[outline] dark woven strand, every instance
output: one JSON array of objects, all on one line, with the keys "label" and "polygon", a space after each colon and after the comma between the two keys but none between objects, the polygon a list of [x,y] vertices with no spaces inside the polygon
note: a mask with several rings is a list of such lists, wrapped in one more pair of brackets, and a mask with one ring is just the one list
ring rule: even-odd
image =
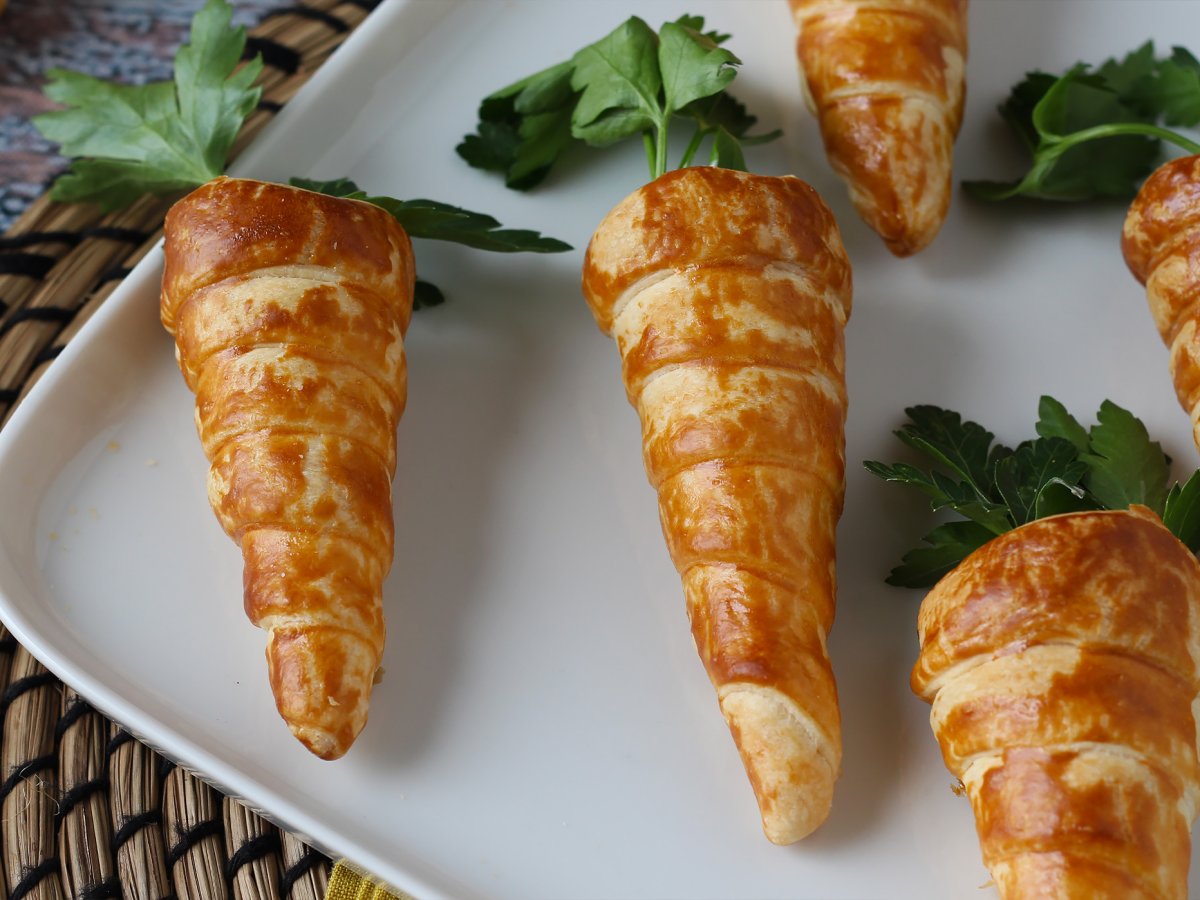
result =
[{"label": "dark woven strand", "polygon": [[140,245],[150,238],[150,234],[141,230],[108,226],[93,226],[82,230],[80,234],[82,238],[92,238],[117,241],[133,245]]},{"label": "dark woven strand", "polygon": [[33,368],[51,361],[57,357],[65,349],[65,345],[56,345],[48,346],[39,351],[34,357],[32,362]]},{"label": "dark woven strand", "polygon": [[337,32],[342,33],[350,31],[350,25],[334,14],[310,7],[300,6],[290,6],[268,11],[263,19],[286,15],[293,15],[324,23]]},{"label": "dark woven strand", "polygon": [[18,324],[29,321],[48,323],[68,323],[74,316],[77,310],[62,307],[50,306],[43,307],[25,307],[14,310],[10,316],[0,325],[0,337],[5,334]]},{"label": "dark woven strand", "polygon": [[64,733],[80,720],[84,716],[94,711],[93,707],[86,701],[80,698],[76,698],[69,703],[65,711],[60,717],[55,728],[55,736],[56,742],[61,740]]},{"label": "dark woven strand", "polygon": [[55,769],[57,762],[56,754],[51,753],[24,762],[14,768],[9,776],[0,786],[0,802],[7,798],[19,784],[26,780],[32,775],[39,772]]},{"label": "dark woven strand", "polygon": [[281,840],[277,832],[273,830],[248,841],[241,845],[230,857],[226,865],[225,872],[226,881],[231,888],[238,872],[243,866],[257,861],[273,854],[279,854],[282,850]]},{"label": "dark woven strand", "polygon": [[123,281],[132,271],[130,266],[114,266],[100,274],[97,279],[97,284],[100,285],[113,281]]},{"label": "dark woven strand", "polygon": [[0,253],[0,275],[19,275],[42,279],[59,260],[55,257],[43,254],[20,252]]},{"label": "dark woven strand", "polygon": [[7,635],[0,640],[0,653],[5,653],[10,654],[15,653],[19,645],[15,638],[10,635]]},{"label": "dark woven strand", "polygon": [[176,843],[168,847],[166,853],[166,859],[168,867],[172,867],[190,851],[203,841],[214,836],[220,838],[224,833],[223,823],[215,818],[198,823],[189,829],[177,829],[177,839]]},{"label": "dark woven strand", "polygon": [[68,231],[55,231],[53,232],[31,232],[22,234],[0,236],[0,250],[15,250],[37,244],[57,243],[72,246],[78,244],[83,237],[82,232]]},{"label": "dark woven strand", "polygon": [[35,675],[31,675],[11,682],[0,697],[0,722],[6,717],[9,709],[14,701],[24,694],[42,687],[58,685],[58,679],[51,673],[44,671]]},{"label": "dark woven strand", "polygon": [[43,860],[36,866],[30,867],[25,869],[20,880],[9,895],[9,900],[21,900],[33,891],[42,880],[55,874],[61,866],[61,860],[56,856],[52,856]]},{"label": "dark woven strand", "polygon": [[309,848],[298,861],[283,871],[280,883],[280,897],[285,898],[290,897],[295,884],[312,870],[318,867],[326,862],[326,857]]},{"label": "dark woven strand", "polygon": [[133,736],[127,731],[123,729],[118,729],[109,740],[105,750],[107,756],[111,758],[121,746],[134,740]]},{"label": "dark woven strand", "polygon": [[16,235],[0,235],[0,251],[15,250],[37,244],[53,243],[74,246],[89,238],[111,240],[137,245],[148,239],[150,235],[139,230],[107,226],[94,226],[75,231],[30,232]]},{"label": "dark woven strand", "polygon": [[55,819],[58,824],[71,814],[78,805],[97,793],[107,792],[111,786],[110,778],[106,775],[102,775],[87,781],[79,782],[61,794],[58,800],[58,806],[55,812]]},{"label": "dark woven strand", "polygon": [[[108,775],[104,775],[74,784],[60,795],[55,813],[55,822],[60,823],[73,812],[76,807],[94,794],[107,791],[111,785]],[[55,745],[60,745],[66,732],[86,716],[95,713],[94,709],[87,701],[77,697],[68,703],[65,711],[59,718],[55,727]]]},{"label": "dark woven strand", "polygon": [[294,74],[298,71],[301,61],[300,54],[291,48],[268,38],[253,36],[248,36],[243,58],[251,59],[256,55],[261,54],[264,64],[277,69],[289,75]]},{"label": "dark woven strand", "polygon": [[114,875],[102,882],[85,886],[80,893],[78,900],[112,900],[112,898],[119,898],[123,896],[118,878]]},{"label": "dark woven strand", "polygon": [[125,818],[113,834],[112,847],[114,854],[119,851],[121,847],[143,829],[149,827],[161,825],[162,815],[161,810],[152,809]]},{"label": "dark woven strand", "polygon": [[[68,816],[75,806],[96,792],[107,789],[109,783],[107,775],[99,777],[75,784],[60,797],[55,819],[60,820]],[[85,717],[92,714],[96,714],[96,710],[86,700],[74,695],[56,723],[54,736],[56,747],[60,746],[65,734]]]}]

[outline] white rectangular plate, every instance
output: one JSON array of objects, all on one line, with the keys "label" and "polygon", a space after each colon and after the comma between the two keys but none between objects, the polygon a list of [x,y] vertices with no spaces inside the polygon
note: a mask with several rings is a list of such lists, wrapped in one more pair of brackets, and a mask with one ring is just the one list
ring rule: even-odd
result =
[{"label": "white rectangular plate", "polygon": [[[929,524],[924,501],[866,476],[861,460],[897,458],[903,407],[930,402],[961,410],[1011,443],[1031,436],[1039,395],[1051,392],[1087,421],[1106,396],[1140,414],[1183,469],[1196,463],[1186,415],[1176,406],[1164,351],[1118,250],[1122,204],[984,206],[958,193],[942,236],[918,258],[895,260],[857,218],[825,161],[813,119],[803,108],[785,2],[392,2],[383,5],[239,162],[236,172],[266,178],[351,176],[372,193],[433,198],[492,213],[510,227],[534,227],[573,243],[575,252],[554,257],[498,256],[421,242],[419,274],[446,290],[448,304],[416,315],[409,337],[410,403],[399,432],[396,562],[386,586],[389,643],[367,730],[345,760],[323,764],[295,743],[275,714],[264,671],[261,635],[242,616],[239,552],[220,531],[204,499],[205,463],[192,426],[192,405],[156,316],[160,253],[154,251],[68,347],[0,436],[0,613],[19,639],[69,684],[158,748],[309,839],[423,898],[721,897],[964,898],[986,883],[967,802],[953,794],[921,704],[908,690],[919,594],[886,587],[882,577]],[[464,165],[453,151],[487,92],[571,54],[636,11],[655,26],[684,12],[703,13],[745,63],[733,92],[785,139],[747,153],[756,172],[797,174],[814,184],[837,213],[855,269],[855,309],[848,330],[848,494],[839,536],[840,609],[831,644],[844,718],[845,762],[831,818],[810,840],[782,849],[763,839],[750,789],[690,639],[681,591],[660,536],[655,498],[643,475],[637,418],[624,399],[615,347],[596,330],[578,290],[583,248],[603,213],[647,178],[641,145],[577,154],[528,196]],[[1194,4],[1143,0],[973,0],[967,114],[955,157],[960,178],[1015,173],[1021,161],[994,110],[1028,69],[1055,70],[1195,34]]]}]

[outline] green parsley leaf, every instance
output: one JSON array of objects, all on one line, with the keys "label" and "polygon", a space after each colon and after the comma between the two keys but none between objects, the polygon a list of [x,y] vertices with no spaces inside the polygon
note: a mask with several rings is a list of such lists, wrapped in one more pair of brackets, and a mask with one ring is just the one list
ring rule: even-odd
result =
[{"label": "green parsley leaf", "polygon": [[[435,201],[423,200],[403,201],[388,197],[369,197],[352,179],[340,178],[325,181],[292,177],[289,182],[293,186],[339,198],[361,200],[378,206],[393,215],[411,237],[444,240],[480,249],[501,252],[560,252],[572,249],[569,245],[551,238],[544,237],[533,231],[499,229],[499,222],[490,216],[465,210]],[[446,297],[437,286],[425,280],[417,279],[414,287],[413,310],[442,305]]]},{"label": "green parsley leaf", "polygon": [[1181,47],[1173,47],[1171,57],[1159,60],[1154,70],[1129,87],[1128,92],[1131,98],[1144,106],[1150,116],[1156,118],[1161,117],[1164,125],[1190,127],[1200,123],[1200,64],[1190,52]]},{"label": "green parsley leaf", "polygon": [[991,451],[994,435],[976,423],[963,420],[958,413],[927,405],[910,407],[906,412],[911,422],[895,433],[902,441],[915,449],[926,453],[964,479],[980,499],[992,499],[993,495],[988,488]]},{"label": "green parsley leaf", "polygon": [[1183,47],[1174,47],[1172,56],[1161,64],[1157,89],[1162,107],[1162,113],[1165,124],[1171,126],[1193,127],[1200,123],[1200,61]]},{"label": "green parsley leaf", "polygon": [[[582,49],[575,57],[571,84],[580,94],[572,115],[572,132],[575,137],[600,146],[637,133],[662,127],[665,120],[663,106],[659,98],[662,88],[662,77],[658,62],[656,34],[642,19],[634,16],[599,41]],[[617,125],[605,122],[605,118],[616,120]]]},{"label": "green parsley leaf", "polygon": [[679,115],[695,120],[695,130],[692,138],[680,161],[679,168],[690,166],[705,138],[711,136],[713,144],[709,156],[710,164],[742,170],[746,169],[742,147],[764,143],[777,139],[783,133],[779,130],[759,135],[749,135],[749,131],[757,122],[756,118],[748,113],[745,106],[725,91],[715,95],[694,101],[679,110]]},{"label": "green parsley leaf", "polygon": [[1058,77],[1039,72],[1030,73],[1013,90],[998,111],[1031,154],[1029,171],[1020,179],[1008,182],[978,180],[963,182],[969,192],[985,200],[1000,200],[1019,195],[1043,199],[1072,201],[1103,197],[1129,198],[1160,161],[1162,141],[1173,143],[1192,153],[1200,152],[1200,143],[1159,125],[1191,125],[1200,120],[1200,66],[1189,52],[1177,47],[1170,58],[1156,59],[1153,43],[1148,42],[1120,60],[1110,59],[1095,69],[1082,62]]},{"label": "green parsley leaf", "polygon": [[[1098,197],[1123,197],[1132,195],[1138,183],[1155,167],[1160,153],[1157,140],[1140,134],[1107,133],[1105,141],[1077,140],[1068,137],[1116,123],[1145,123],[1145,117],[1130,103],[1106,87],[1102,79],[1085,74],[1085,67],[1077,67],[1055,81],[1037,72],[1010,99],[1003,115],[1028,147],[1032,143],[1033,164],[1024,178],[1011,182],[970,181],[964,184],[971,193],[984,199],[997,200],[1019,195],[1055,200],[1082,200]],[[1047,88],[1031,108],[1024,106],[1040,86]]]},{"label": "green parsley leaf", "polygon": [[1055,477],[1049,480],[1036,496],[1034,507],[1029,521],[1072,512],[1079,512],[1095,508],[1095,503],[1086,490],[1077,483]]},{"label": "green parsley leaf", "polygon": [[1054,436],[1025,442],[1019,445],[1013,453],[1000,460],[995,469],[994,476],[995,484],[1008,508],[1012,525],[1019,526],[1051,513],[1074,507],[1086,494],[1079,484],[1088,472],[1088,466],[1078,458],[1078,450],[1068,441]]},{"label": "green parsley leaf", "polygon": [[344,178],[328,181],[294,178],[289,182],[295,186],[333,196],[366,201],[387,211],[401,224],[411,237],[446,241],[493,252],[530,252],[549,253],[569,251],[571,246],[556,239],[542,236],[537,231],[501,228],[499,221],[488,215],[474,212],[436,201],[422,199],[402,200],[384,196],[369,196],[352,181]]},{"label": "green parsley leaf", "polygon": [[1049,396],[1042,396],[1039,401],[1039,416],[1036,428],[1038,435],[1045,438],[1057,437],[1067,440],[1081,453],[1086,453],[1089,445],[1088,431],[1072,416],[1060,402]]},{"label": "green parsley leaf", "polygon": [[1196,471],[1183,486],[1177,484],[1173,485],[1166,498],[1162,518],[1169,530],[1194,552],[1200,552],[1200,471]]},{"label": "green parsley leaf", "polygon": [[713,137],[709,164],[724,168],[744,171],[746,167],[744,155],[740,144],[737,139],[724,128],[718,128]]},{"label": "green parsley leaf", "polygon": [[1106,399],[1098,412],[1098,422],[1090,431],[1088,452],[1081,457],[1090,469],[1085,483],[1089,491],[1105,509],[1123,509],[1134,503],[1143,504],[1161,514],[1165,503],[1169,473],[1169,461],[1159,444],[1151,441],[1144,424],[1128,411]]},{"label": "green parsley leaf", "polygon": [[565,252],[573,249],[570,245],[532,230],[520,229],[503,229],[495,218],[436,201],[419,199],[401,201],[390,197],[364,196],[365,200],[390,212],[412,237],[453,242],[477,249],[495,252],[526,252],[549,253]]},{"label": "green parsley leaf", "polygon": [[935,584],[971,553],[996,536],[992,532],[976,523],[967,521],[957,521],[944,524],[933,529],[923,540],[930,546],[917,548],[905,554],[900,565],[896,566],[885,580],[889,584],[900,587],[919,588],[929,587]]},{"label": "green parsley leaf", "polygon": [[456,149],[459,155],[473,167],[504,173],[507,187],[526,191],[541,182],[555,160],[571,146],[579,142],[571,133],[571,119],[578,95],[571,86],[573,62],[568,61],[529,76],[485,98],[480,107],[477,133],[466,136]]},{"label": "green parsley leaf", "polygon": [[731,34],[714,31],[703,31],[705,21],[703,17],[691,14],[683,14],[675,22],[675,23],[698,32],[702,32],[704,36],[717,45],[722,44],[729,40]]},{"label": "green parsley leaf", "polygon": [[907,554],[888,582],[905,586],[927,586],[992,537],[1046,516],[1095,509],[1122,509],[1141,503],[1160,515],[1168,528],[1193,550],[1200,550],[1200,472],[1167,490],[1169,460],[1159,444],[1151,441],[1142,421],[1109,400],[1102,403],[1096,423],[1089,432],[1052,396],[1039,399],[1038,438],[1020,443],[1014,451],[995,443],[993,435],[979,424],[963,420],[959,414],[928,405],[907,409],[910,421],[895,433],[903,442],[930,457],[935,465],[929,472],[907,463],[889,465],[873,461],[864,462],[865,469],[882,479],[915,487],[931,499],[932,510],[950,509],[967,519],[942,525],[925,538],[925,545]]},{"label": "green parsley leaf", "polygon": [[782,132],[778,130],[760,136],[752,136],[747,133],[757,122],[757,118],[749,113],[744,105],[727,92],[723,91],[710,97],[701,98],[686,105],[679,110],[680,114],[695,121],[698,128],[710,132],[722,127],[744,144],[758,144],[768,142],[781,136]]},{"label": "green parsley leaf", "polygon": [[365,199],[366,194],[353,180],[344,177],[330,180],[318,180],[294,177],[289,180],[290,185],[336,198]]},{"label": "green parsley leaf", "polygon": [[136,86],[112,84],[86,75],[59,69],[51,70],[45,94],[68,108],[35,116],[32,122],[47,139],[61,143],[64,155],[76,157],[67,173],[55,182],[50,196],[61,202],[97,202],[108,212],[127,205],[146,193],[163,194],[193,188],[221,174],[234,141],[246,117],[257,105],[262,89],[253,86],[263,66],[260,56],[236,70],[245,46],[245,29],[231,27],[231,7],[223,0],[210,0],[193,17],[190,42],[177,52],[173,81]]},{"label": "green parsley leaf", "polygon": [[718,46],[713,40],[692,27],[677,22],[664,24],[660,32],[658,54],[659,66],[663,75],[664,105],[672,111],[683,110],[689,103],[720,94],[736,76],[735,66],[741,62],[733,53]]},{"label": "green parsley leaf", "polygon": [[445,301],[445,297],[442,291],[435,285],[430,282],[417,278],[414,285],[413,309],[417,310],[442,305]]},{"label": "green parsley leaf", "polygon": [[704,139],[712,138],[709,162],[732,168],[746,168],[742,146],[774,140],[780,132],[751,136],[747,133],[756,120],[724,91],[736,76],[737,56],[720,46],[729,35],[704,30],[704,18],[686,14],[656,31],[635,15],[601,39],[579,50],[569,61],[539,72],[488,96],[480,106],[476,132],[465,137],[456,150],[473,167],[504,173],[507,186],[524,190],[540,182],[557,159],[577,142],[600,148],[637,135],[645,141],[652,179],[667,171],[668,130],[675,118],[692,119],[696,131],[680,166],[690,165]]},{"label": "green parsley leaf", "polygon": [[965,482],[957,482],[936,470],[926,473],[909,464],[900,463],[890,466],[868,460],[864,465],[871,473],[887,481],[907,484],[921,490],[930,497],[933,511],[948,508],[986,528],[993,536],[1001,534],[1013,527],[1004,505],[981,499],[973,488]]},{"label": "green parsley leaf", "polygon": [[1158,65],[1152,40],[1147,42],[1121,59],[1109,58],[1096,69],[1097,82],[1114,93],[1138,112],[1141,117],[1153,119],[1159,110],[1154,91],[1148,89],[1156,75]]},{"label": "green parsley leaf", "polygon": [[1056,76],[1036,71],[1027,74],[1025,79],[1012,88],[1009,96],[998,108],[1001,117],[1021,140],[1023,144],[1030,154],[1034,154],[1040,142],[1039,133],[1034,124],[1034,110],[1058,80]]},{"label": "green parsley leaf", "polygon": [[[503,173],[510,188],[523,189],[534,186],[544,177],[548,169],[542,165],[527,169],[520,175],[514,176],[510,173],[516,166],[522,151],[522,139],[520,133],[520,119],[514,116],[506,116],[499,121],[481,120],[477,127],[477,133],[465,136],[455,151],[474,168]],[[567,121],[569,133],[569,116]]]}]

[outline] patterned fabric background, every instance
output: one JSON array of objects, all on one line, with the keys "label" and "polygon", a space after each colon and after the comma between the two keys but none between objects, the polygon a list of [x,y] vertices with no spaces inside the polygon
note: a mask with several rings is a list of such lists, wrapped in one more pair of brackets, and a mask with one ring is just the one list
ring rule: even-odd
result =
[{"label": "patterned fabric background", "polygon": [[[0,232],[4,231],[67,164],[29,122],[29,117],[54,107],[40,92],[47,69],[59,67],[83,71],[102,78],[137,84],[170,78],[174,50],[186,38],[191,17],[204,0],[11,0],[0,15]],[[288,5],[286,0],[232,0],[235,23],[252,27],[268,10]]]}]

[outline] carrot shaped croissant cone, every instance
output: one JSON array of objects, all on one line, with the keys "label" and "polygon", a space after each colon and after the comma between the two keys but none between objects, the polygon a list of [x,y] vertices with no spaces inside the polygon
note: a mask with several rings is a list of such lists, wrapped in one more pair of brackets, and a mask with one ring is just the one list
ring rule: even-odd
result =
[{"label": "carrot shaped croissant cone", "polygon": [[658,495],[661,522],[672,559],[682,577],[694,639],[755,789],[766,835],[776,843],[790,843],[810,833],[827,817],[841,758],[840,722],[834,680],[825,644],[835,605],[835,529],[843,500],[845,395],[843,329],[851,308],[851,273],[833,217],[814,191],[801,181],[706,167],[669,172],[622,201],[603,221],[591,239],[583,269],[583,291],[601,329],[617,339],[626,390],[641,419],[645,470]]},{"label": "carrot shaped croissant cone", "polygon": [[245,610],[252,622],[268,631],[267,664],[278,710],[296,737],[316,755],[330,760],[344,754],[365,724],[369,699],[384,644],[382,585],[394,555],[391,483],[396,461],[395,431],[406,400],[406,374],[403,339],[411,313],[414,271],[410,239],[390,215],[369,204],[256,181],[218,178],[174,204],[167,217],[161,319],[175,339],[179,366],[196,399],[194,419],[209,463],[208,497],[222,527],[243,549]]},{"label": "carrot shaped croissant cone", "polygon": [[948,769],[963,782],[972,805],[983,856],[1001,898],[1186,898],[1191,826],[1200,798],[1200,765],[1193,705],[1200,689],[1200,564],[1149,509],[1135,505],[1127,510],[1076,513],[1033,521],[984,545],[938,583],[923,602],[919,615],[920,655],[912,676],[913,690],[932,704],[931,721]]},{"label": "carrot shaped croissant cone", "polygon": [[818,120],[829,161],[836,172],[847,182],[854,207],[894,254],[905,257],[924,249],[937,235],[950,206],[953,145],[962,120],[967,46],[967,0],[788,0],[798,29],[797,50],[807,101]]},{"label": "carrot shaped croissant cone", "polygon": [[1128,211],[1123,230],[1122,245],[1125,260],[1135,277],[1145,286],[1150,310],[1160,334],[1170,351],[1169,367],[1180,403],[1190,416],[1196,443],[1200,447],[1200,155],[1176,158],[1157,169],[1143,185]]}]

